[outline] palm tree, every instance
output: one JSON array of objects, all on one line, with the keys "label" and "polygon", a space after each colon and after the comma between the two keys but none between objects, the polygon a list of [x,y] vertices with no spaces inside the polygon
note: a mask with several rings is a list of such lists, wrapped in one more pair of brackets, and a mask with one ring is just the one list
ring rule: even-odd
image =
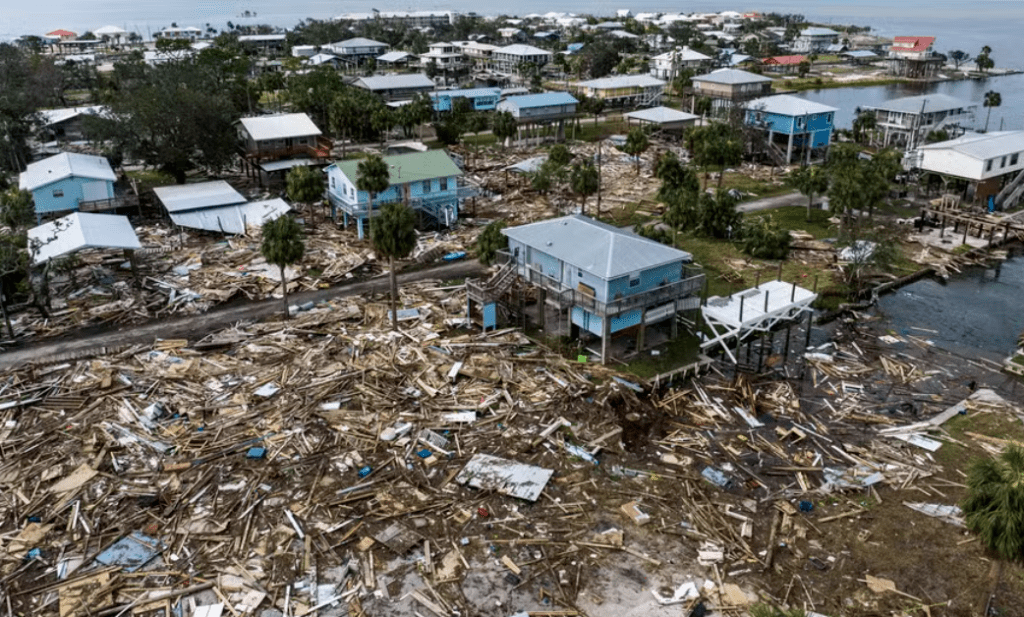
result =
[{"label": "palm tree", "polygon": [[370,232],[372,236],[373,201],[376,195],[386,190],[390,185],[390,173],[387,165],[380,155],[372,154],[357,164],[357,175],[356,188],[361,191],[367,191],[369,195],[368,205],[367,220],[370,225]]},{"label": "palm tree", "polygon": [[986,458],[972,462],[967,476],[968,494],[962,505],[967,528],[979,534],[983,544],[1003,558],[1009,560],[1018,560],[1024,557],[1024,484],[1021,480],[1024,475],[1024,448],[1011,444],[997,459]]},{"label": "palm tree", "polygon": [[302,238],[302,230],[298,223],[290,216],[285,215],[264,224],[262,228],[262,234],[261,253],[268,262],[279,266],[282,286],[284,313],[285,318],[289,317],[287,291],[286,266],[296,263],[302,259],[305,247]]},{"label": "palm tree", "polygon": [[404,204],[399,202],[394,202],[385,205],[381,210],[380,216],[372,221],[372,237],[375,248],[378,253],[388,257],[390,275],[392,327],[396,332],[398,328],[397,305],[398,292],[395,259],[405,259],[416,246],[415,223],[415,216],[412,210]]},{"label": "palm tree", "polygon": [[989,121],[992,108],[1001,106],[1001,93],[993,91],[989,91],[984,94],[983,106],[988,108],[984,132],[988,132]]}]

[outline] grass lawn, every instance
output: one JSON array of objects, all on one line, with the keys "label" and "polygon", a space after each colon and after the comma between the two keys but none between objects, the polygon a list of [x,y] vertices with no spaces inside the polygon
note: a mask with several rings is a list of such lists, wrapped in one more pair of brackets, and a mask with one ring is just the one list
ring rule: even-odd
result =
[{"label": "grass lawn", "polygon": [[139,184],[138,188],[140,194],[145,191],[153,188],[175,184],[176,182],[173,176],[165,172],[149,169],[140,170],[126,171],[126,175],[136,180]]},{"label": "grass lawn", "polygon": [[829,212],[815,208],[811,212],[811,220],[807,222],[807,212],[806,207],[798,206],[789,206],[775,209],[751,213],[746,216],[770,217],[784,229],[791,230],[801,230],[813,235],[815,239],[822,239],[836,236],[838,230],[827,220],[832,216]]},{"label": "grass lawn", "polygon": [[697,360],[700,349],[697,337],[683,333],[676,338],[657,348],[659,355],[655,356],[646,353],[641,357],[628,364],[624,369],[628,372],[642,378],[652,378],[661,373],[684,366]]},{"label": "grass lawn", "polygon": [[596,125],[590,122],[582,121],[579,128],[575,129],[571,126],[567,125],[565,128],[566,137],[572,139],[575,131],[575,135],[574,139],[577,141],[594,141],[599,139],[603,139],[615,134],[624,134],[628,132],[627,124],[619,116],[613,118],[605,117]]},{"label": "grass lawn", "polygon": [[[791,192],[792,188],[782,183],[777,184],[770,180],[754,178],[738,172],[726,172],[721,185],[725,190],[736,189],[744,193],[743,197],[740,202],[781,195]],[[709,181],[709,187],[717,187],[717,181],[713,179]],[[703,173],[701,177],[703,181]]]},{"label": "grass lawn", "polygon": [[852,81],[838,81],[827,79],[820,77],[812,77],[808,78],[787,80],[776,80],[773,86],[776,90],[795,91],[849,87],[864,87],[871,86],[888,85],[907,82],[907,80],[900,78],[883,78]]}]

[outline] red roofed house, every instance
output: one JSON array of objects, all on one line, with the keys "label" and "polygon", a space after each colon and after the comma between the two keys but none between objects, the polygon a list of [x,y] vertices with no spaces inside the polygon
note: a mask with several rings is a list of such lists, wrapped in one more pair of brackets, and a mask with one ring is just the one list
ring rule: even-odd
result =
[{"label": "red roofed house", "polygon": [[77,38],[77,34],[73,32],[66,30],[62,29],[58,29],[53,31],[46,34],[47,37],[57,38],[62,41],[69,40],[73,40]]},{"label": "red roofed house", "polygon": [[774,72],[797,72],[802,61],[807,57],[803,55],[787,55],[785,56],[778,56],[766,58],[761,61],[762,66],[768,70]]},{"label": "red roofed house", "polygon": [[890,70],[893,74],[908,77],[929,77],[935,75],[942,63],[942,59],[936,55],[932,48],[936,37],[899,36],[894,39],[889,55]]}]

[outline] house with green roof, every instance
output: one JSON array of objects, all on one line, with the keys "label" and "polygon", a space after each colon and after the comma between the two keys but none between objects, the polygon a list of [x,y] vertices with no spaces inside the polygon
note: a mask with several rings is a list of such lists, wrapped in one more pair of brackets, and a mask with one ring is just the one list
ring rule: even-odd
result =
[{"label": "house with green roof", "polygon": [[[444,150],[431,150],[383,157],[390,173],[390,186],[384,191],[374,196],[372,207],[377,211],[386,203],[404,202],[417,213],[421,228],[439,229],[453,225],[458,218],[461,201],[475,194],[475,188],[459,184],[463,172]],[[326,170],[328,181],[327,192],[333,215],[336,219],[340,210],[346,228],[351,218],[356,223],[359,237],[364,238],[366,220],[370,212],[369,193],[357,189],[359,160],[344,160],[331,165]]]}]

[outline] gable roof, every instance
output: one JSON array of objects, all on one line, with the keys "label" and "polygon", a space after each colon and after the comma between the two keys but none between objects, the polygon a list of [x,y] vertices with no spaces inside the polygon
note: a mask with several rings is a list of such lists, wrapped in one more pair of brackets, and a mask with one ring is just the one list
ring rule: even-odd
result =
[{"label": "gable roof", "polygon": [[77,34],[68,30],[62,29],[58,29],[45,34],[48,36],[56,36],[60,37],[67,36],[77,36]]},{"label": "gable roof", "polygon": [[895,52],[922,52],[927,50],[935,41],[937,37],[898,36],[894,38],[891,50]]},{"label": "gable roof", "polygon": [[719,69],[710,73],[693,77],[691,81],[697,81],[730,85],[753,83],[771,82],[770,78],[737,69]]},{"label": "gable roof", "polygon": [[929,113],[965,108],[976,107],[976,104],[941,93],[929,94],[898,98],[875,105],[865,105],[863,109],[873,109],[914,114]]},{"label": "gable roof", "polygon": [[211,181],[198,183],[160,187],[154,188],[154,192],[169,213],[180,212],[245,203],[246,199],[225,181]]},{"label": "gable roof", "polygon": [[853,50],[840,53],[841,56],[847,56],[853,58],[874,58],[879,56],[876,53],[869,50]]},{"label": "gable roof", "polygon": [[523,44],[515,44],[502,47],[494,50],[493,53],[497,53],[522,56],[546,55],[551,56],[552,52],[529,45]]},{"label": "gable roof", "polygon": [[61,218],[33,228],[27,231],[30,242],[36,240],[40,244],[33,257],[33,264],[38,264],[85,248],[104,248],[139,249],[141,245],[135,232],[126,216],[79,212],[75,212]]},{"label": "gable roof", "polygon": [[956,139],[920,146],[919,150],[940,150],[949,149],[974,159],[985,160],[1016,153],[1024,152],[1024,131],[1000,131],[984,134],[971,133]]},{"label": "gable roof", "polygon": [[292,208],[282,199],[276,198],[269,200],[236,204],[170,213],[170,217],[175,224],[184,227],[231,234],[245,234],[248,228],[258,227],[287,213]]},{"label": "gable roof", "polygon": [[[459,176],[463,173],[444,150],[430,150],[425,152],[415,152],[382,157],[384,161],[388,166],[389,172],[389,184],[401,184],[443,177]],[[331,166],[336,168],[354,184],[358,181],[358,165],[360,161],[357,158],[338,162]]]},{"label": "gable roof", "polygon": [[242,118],[240,122],[248,134],[256,141],[261,141],[322,134],[306,113],[292,113],[290,114],[279,114],[246,118]]},{"label": "gable roof", "polygon": [[798,116],[836,112],[836,108],[791,95],[782,94],[773,96],[756,99],[745,104],[747,109],[788,116]]},{"label": "gable roof", "polygon": [[513,106],[519,109],[542,107],[561,105],[577,104],[579,101],[568,92],[549,92],[506,97],[501,103]]},{"label": "gable roof", "polygon": [[603,279],[608,280],[675,262],[688,262],[692,260],[691,254],[616,228],[581,215],[571,215],[510,228],[502,229],[502,234]]},{"label": "gable roof", "polygon": [[413,54],[402,51],[392,51],[381,55],[376,58],[377,61],[386,62],[397,62],[407,58],[414,57]]},{"label": "gable roof", "polygon": [[691,61],[702,61],[711,60],[711,57],[686,47],[682,49],[673,51],[665,52],[654,57],[655,60],[672,60],[674,55],[676,60],[684,62]]},{"label": "gable roof", "polygon": [[116,176],[105,157],[74,153],[64,152],[40,161],[29,164],[26,169],[19,177],[19,188],[30,192],[48,184],[71,177],[77,177],[97,180],[116,181]]},{"label": "gable roof", "polygon": [[41,118],[43,126],[49,126],[63,122],[82,115],[90,115],[103,116],[108,113],[108,108],[103,105],[97,105],[93,106],[88,106],[42,110],[37,112]]},{"label": "gable roof", "polygon": [[833,35],[838,36],[838,32],[828,28],[814,27],[809,27],[800,31],[799,36],[831,36]]},{"label": "gable roof", "polygon": [[360,37],[355,37],[331,44],[330,47],[337,48],[366,47],[389,47],[386,43],[379,42],[371,39]]},{"label": "gable roof", "polygon": [[355,84],[372,91],[411,88],[434,88],[435,84],[427,75],[419,73],[411,74],[381,75],[376,75],[368,77],[362,77],[356,80]]}]

